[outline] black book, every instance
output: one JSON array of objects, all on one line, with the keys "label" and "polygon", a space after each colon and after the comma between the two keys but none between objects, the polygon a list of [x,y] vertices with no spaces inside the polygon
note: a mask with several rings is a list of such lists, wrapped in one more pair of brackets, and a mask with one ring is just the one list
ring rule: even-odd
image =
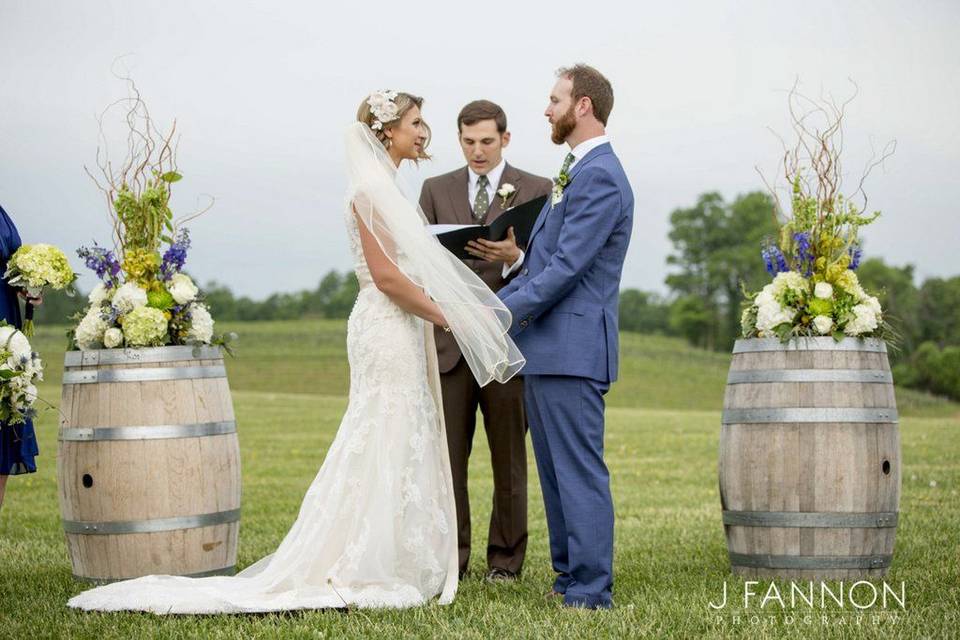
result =
[{"label": "black book", "polygon": [[[522,248],[526,246],[537,218],[549,196],[542,196],[532,200],[512,207],[503,212],[490,225],[465,225],[458,228],[440,233],[436,236],[442,245],[461,259],[471,259],[476,258],[464,250],[469,241],[481,238],[492,241],[500,241],[506,239],[509,226],[513,227],[517,244]],[[442,228],[450,225],[431,225]]]}]

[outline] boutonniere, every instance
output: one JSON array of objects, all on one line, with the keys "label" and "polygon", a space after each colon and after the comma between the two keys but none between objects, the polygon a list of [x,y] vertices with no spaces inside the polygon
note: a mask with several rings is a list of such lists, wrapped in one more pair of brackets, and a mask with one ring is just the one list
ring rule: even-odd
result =
[{"label": "boutonniere", "polygon": [[497,192],[501,199],[501,208],[506,208],[507,202],[516,194],[516,188],[511,183],[504,183]]},{"label": "boutonniere", "polygon": [[564,188],[566,187],[570,180],[569,175],[566,171],[561,171],[559,175],[553,179],[553,183],[551,207],[555,206],[562,201]]}]

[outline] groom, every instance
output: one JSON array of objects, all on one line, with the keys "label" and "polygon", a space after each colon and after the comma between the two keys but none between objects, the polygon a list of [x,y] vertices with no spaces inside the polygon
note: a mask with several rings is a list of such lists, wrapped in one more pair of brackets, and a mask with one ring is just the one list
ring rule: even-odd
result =
[{"label": "groom", "polygon": [[552,127],[552,142],[570,146],[555,182],[553,192],[534,225],[519,275],[497,293],[514,316],[510,332],[528,362],[523,370],[526,410],[545,503],[553,567],[557,575],[550,595],[562,595],[565,606],[607,609],[612,606],[613,509],[608,472],[603,458],[604,396],[618,373],[618,296],[623,263],[631,235],[634,200],[626,175],[604,132],[613,103],[612,85],[598,70],[583,64],[560,69],[545,113]]}]

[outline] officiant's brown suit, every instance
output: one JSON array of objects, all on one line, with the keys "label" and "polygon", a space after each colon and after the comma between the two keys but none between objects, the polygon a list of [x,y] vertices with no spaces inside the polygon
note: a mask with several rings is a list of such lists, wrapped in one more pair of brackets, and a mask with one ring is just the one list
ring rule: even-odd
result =
[{"label": "officiant's brown suit", "polygon": [[[527,540],[527,467],[525,442],[526,424],[524,413],[522,380],[518,375],[503,385],[493,381],[481,389],[472,375],[452,335],[437,328],[435,332],[448,442],[456,500],[460,572],[466,572],[470,554],[471,523],[467,483],[468,460],[476,427],[476,411],[480,407],[491,453],[494,483],[493,505],[488,537],[487,560],[489,569],[502,569],[518,575],[522,568]],[[421,191],[420,205],[431,224],[476,224],[468,194],[469,169],[465,166],[460,169],[426,180]],[[520,170],[506,163],[496,190],[506,183],[517,189],[505,204],[508,208],[550,193],[552,184],[550,180]],[[503,263],[468,258],[465,262],[494,292],[503,287],[519,270],[504,279],[502,275]],[[482,223],[489,224],[504,211],[503,200],[496,192]]]}]

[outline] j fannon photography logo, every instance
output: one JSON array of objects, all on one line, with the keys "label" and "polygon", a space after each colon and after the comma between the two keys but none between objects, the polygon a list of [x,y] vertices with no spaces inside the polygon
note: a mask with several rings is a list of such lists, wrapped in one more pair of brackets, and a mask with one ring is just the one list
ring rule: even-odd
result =
[{"label": "j fannon photography logo", "polygon": [[720,625],[741,626],[785,625],[824,626],[849,626],[856,627],[897,624],[902,613],[906,611],[906,586],[904,582],[891,585],[884,581],[879,584],[864,580],[852,582],[790,582],[785,586],[772,581],[765,587],[763,581],[747,581],[742,583],[742,592],[738,593],[739,585],[731,587],[724,581],[720,595],[708,602],[710,610],[715,613],[715,622]]}]

